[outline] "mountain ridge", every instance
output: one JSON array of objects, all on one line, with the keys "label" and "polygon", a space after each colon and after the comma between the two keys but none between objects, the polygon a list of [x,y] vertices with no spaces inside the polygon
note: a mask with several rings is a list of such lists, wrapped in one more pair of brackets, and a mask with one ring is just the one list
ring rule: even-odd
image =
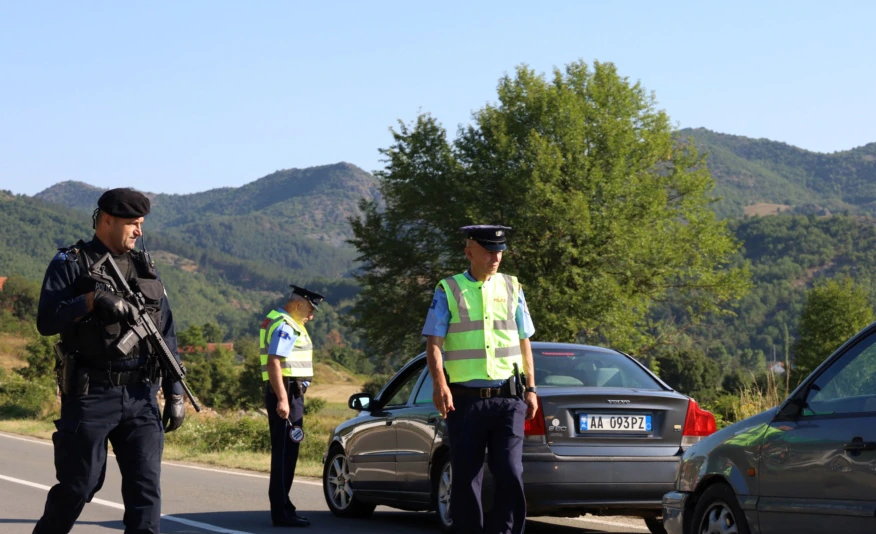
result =
[{"label": "mountain ridge", "polygon": [[876,141],[852,149],[828,153],[813,152],[782,142],[721,133],[702,128],[679,130],[675,135],[680,138],[691,138],[697,147],[706,152],[709,169],[716,183],[714,193],[722,199],[715,204],[715,211],[722,217],[743,217],[745,207],[759,203],[771,203],[790,206],[792,212],[806,213],[819,209],[871,216],[876,215]]}]

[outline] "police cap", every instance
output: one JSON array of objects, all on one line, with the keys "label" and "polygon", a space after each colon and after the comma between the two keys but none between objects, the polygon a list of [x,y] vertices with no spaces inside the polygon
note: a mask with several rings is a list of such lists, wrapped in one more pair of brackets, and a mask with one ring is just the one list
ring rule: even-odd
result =
[{"label": "police cap", "polygon": [[289,285],[292,289],[292,294],[301,296],[310,302],[314,309],[318,309],[318,305],[324,300],[324,296],[320,294],[295,285]]},{"label": "police cap", "polygon": [[460,231],[466,234],[466,237],[475,241],[486,249],[492,251],[502,251],[506,250],[506,234],[513,228],[499,225],[473,225],[460,228]]},{"label": "police cap", "polygon": [[130,188],[115,188],[107,191],[102,194],[98,201],[98,208],[105,213],[116,217],[125,218],[136,218],[143,217],[149,213],[151,208],[150,201],[146,196],[141,193]]}]

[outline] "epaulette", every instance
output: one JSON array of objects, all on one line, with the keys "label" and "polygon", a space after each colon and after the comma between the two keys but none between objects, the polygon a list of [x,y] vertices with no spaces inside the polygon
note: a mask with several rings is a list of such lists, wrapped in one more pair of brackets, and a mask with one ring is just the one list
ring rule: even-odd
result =
[{"label": "epaulette", "polygon": [[76,245],[66,247],[60,247],[57,249],[58,251],[54,259],[72,262],[76,262],[80,253],[80,248]]}]

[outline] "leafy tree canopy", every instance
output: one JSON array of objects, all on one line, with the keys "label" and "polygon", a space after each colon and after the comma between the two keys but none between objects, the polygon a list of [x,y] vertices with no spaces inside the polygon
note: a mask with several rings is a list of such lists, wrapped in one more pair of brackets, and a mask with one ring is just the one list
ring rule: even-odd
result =
[{"label": "leafy tree canopy", "polygon": [[635,349],[649,344],[651,333],[645,314],[656,299],[671,300],[686,309],[694,320],[706,313],[718,311],[747,290],[747,266],[728,267],[728,261],[739,245],[709,208],[713,182],[694,146],[674,141],[669,118],[640,84],[621,77],[611,63],[573,63],[547,78],[523,66],[499,81],[497,102],[474,112],[473,124],[461,129],[452,143],[435,117],[421,115],[410,126],[401,122],[390,147],[382,150],[387,162],[384,170],[377,173],[386,206],[382,211],[374,201],[362,202],[363,216],[351,219],[355,237],[351,240],[361,255],[363,296],[355,307],[369,346],[386,354],[415,348],[436,281],[466,268],[459,227],[475,223],[505,224],[514,228],[501,271],[518,275],[524,284],[540,340],[607,342],[619,348]]},{"label": "leafy tree canopy", "polygon": [[792,349],[794,356],[794,374],[799,382],[849,338],[874,320],[874,312],[866,289],[854,283],[853,279],[846,277],[835,279],[829,279],[811,289],[808,293],[800,320],[799,337]]}]

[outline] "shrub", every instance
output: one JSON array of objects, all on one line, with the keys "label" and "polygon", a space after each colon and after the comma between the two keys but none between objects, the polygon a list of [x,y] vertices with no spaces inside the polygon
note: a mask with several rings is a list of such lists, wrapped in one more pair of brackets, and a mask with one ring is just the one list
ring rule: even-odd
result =
[{"label": "shrub", "polygon": [[324,408],[326,404],[326,399],[319,397],[305,397],[305,402],[304,411],[305,415],[314,415]]},{"label": "shrub", "polygon": [[[259,415],[195,415],[188,417],[182,426],[175,431],[166,435],[166,442],[186,449],[188,453],[195,455],[201,453],[235,452],[270,453],[271,448],[270,435],[267,417]],[[327,437],[338,421],[306,417],[304,422],[305,438],[301,443],[299,454],[299,464],[305,462],[320,463],[326,448]],[[314,399],[322,405],[325,401],[319,398]]]},{"label": "shrub", "polygon": [[52,409],[56,398],[56,386],[51,377],[41,377],[31,380],[26,380],[14,373],[9,373],[0,367],[0,418],[34,418],[42,416]]},{"label": "shrub", "polygon": [[270,452],[270,436],[266,419],[260,416],[237,416],[235,417],[188,417],[183,425],[175,431],[166,435],[167,443],[184,447],[192,452],[205,453],[229,451],[238,452]]}]

